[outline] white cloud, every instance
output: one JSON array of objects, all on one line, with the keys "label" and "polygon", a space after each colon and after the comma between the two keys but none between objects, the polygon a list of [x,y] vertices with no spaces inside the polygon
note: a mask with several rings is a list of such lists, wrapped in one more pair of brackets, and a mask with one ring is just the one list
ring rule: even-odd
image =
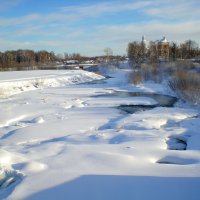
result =
[{"label": "white cloud", "polygon": [[[105,3],[101,3],[89,5],[75,6],[69,6],[48,14],[40,14],[34,13],[24,16],[13,18],[0,18],[0,24],[3,28],[0,29],[0,35],[2,39],[0,41],[0,50],[24,48],[39,49],[48,49],[57,51],[68,51],[70,52],[77,51],[83,54],[91,55],[102,54],[104,48],[108,46],[112,48],[115,53],[125,53],[128,42],[135,40],[140,40],[143,34],[147,35],[149,40],[153,40],[160,39],[164,34],[170,40],[181,42],[187,39],[193,39],[200,43],[200,18],[198,12],[198,1],[192,0],[188,1],[184,0],[179,0],[175,1],[169,0],[162,1],[158,0],[151,0],[147,1],[137,1],[126,3],[119,2]],[[109,22],[110,25],[99,26],[98,23],[88,27],[85,26],[79,27],[79,20],[83,21],[95,17],[100,19],[104,14],[116,13],[120,14],[125,11],[137,11],[144,17],[144,21],[120,25],[116,25],[115,22]],[[151,15],[151,20],[147,18]],[[173,23],[171,19],[175,19]],[[30,42],[28,38],[32,38]]]},{"label": "white cloud", "polygon": [[162,2],[158,1],[157,2],[153,7],[150,7],[146,9],[144,9],[144,13],[145,13],[152,16],[157,17],[169,19],[175,19],[184,20],[190,18],[199,18],[199,5],[200,7],[199,1],[195,0],[189,0],[191,1],[185,0],[179,0],[177,1],[167,0]]},{"label": "white cloud", "polygon": [[59,49],[59,48],[63,49],[67,47],[77,45],[77,43],[65,41],[57,39],[58,40],[40,40],[36,42],[27,41],[23,41],[9,40],[4,40],[0,39],[1,52],[2,51],[10,50],[25,49],[30,49],[41,50],[46,49],[50,51],[55,48]]},{"label": "white cloud", "polygon": [[[158,21],[152,21],[147,23],[139,24],[131,24],[116,26],[102,26],[98,27],[92,32],[88,31],[86,32],[76,29],[72,30],[61,37],[50,39],[49,38],[32,42],[28,41],[23,42],[19,42],[6,40],[0,40],[0,47],[6,46],[7,49],[29,48],[32,49],[41,49],[54,50],[58,53],[67,51],[70,53],[75,52],[79,52],[84,55],[99,55],[103,54],[103,49],[108,46],[111,47],[116,54],[122,54],[126,53],[127,44],[132,41],[137,40],[141,40],[141,36],[144,34],[146,35],[148,40],[154,40],[161,39],[164,34],[169,41],[173,41],[182,42],[188,39],[192,39],[200,42],[199,38],[200,28],[200,21],[192,21],[185,23],[179,23],[169,24]],[[76,32],[77,35],[73,35],[73,31]]]},{"label": "white cloud", "polygon": [[[14,26],[22,24],[31,23],[35,22],[36,23],[57,23],[73,21],[80,20],[90,17],[98,17],[106,13],[113,13],[127,11],[132,11],[147,7],[148,6],[152,4],[152,2],[150,1],[140,1],[142,2],[121,3],[114,3],[116,2],[110,3],[101,3],[84,6],[70,6],[61,8],[61,9],[51,13],[47,14],[31,14],[24,16],[12,18],[0,18],[0,25],[5,26]],[[21,0],[15,0],[18,1],[23,1]]]},{"label": "white cloud", "polygon": [[151,1],[141,1],[125,3],[119,2],[114,2],[114,0],[111,4],[111,2],[94,4],[93,5],[77,6],[69,6],[61,8],[62,11],[65,12],[69,12],[78,14],[81,16],[95,16],[107,13],[119,12],[128,11],[133,11],[139,9],[144,8],[153,4],[153,2]]},{"label": "white cloud", "polygon": [[[129,11],[136,11],[139,13],[146,15],[146,19],[149,16],[162,18],[169,19],[188,20],[189,17],[195,19],[199,19],[199,9],[200,3],[196,0],[192,0],[188,1],[184,0],[176,0],[178,1],[170,0],[161,1],[159,0],[152,0],[146,1],[148,0],[142,1],[134,1],[127,3],[123,3],[118,1],[114,2],[105,3],[105,2],[89,5],[71,6],[63,7],[58,10],[54,12],[46,14],[40,14],[34,13],[27,15],[19,17],[11,18],[0,18],[0,26],[8,26],[25,25],[31,23],[44,24],[48,23],[54,24],[65,23],[65,24],[74,22],[88,18],[96,17],[97,18],[102,16],[100,15],[108,14],[124,12]],[[14,3],[20,2],[24,0],[11,0]]]},{"label": "white cloud", "polygon": [[184,23],[176,23],[170,24],[159,21],[151,21],[146,23],[140,24],[131,24],[116,26],[104,26],[98,27],[98,30],[92,34],[91,34],[90,38],[92,38],[89,45],[93,44],[96,48],[100,47],[97,52],[102,53],[102,45],[111,47],[114,51],[116,53],[122,54],[126,53],[127,44],[132,41],[138,40],[140,42],[142,35],[146,35],[147,39],[152,41],[160,39],[165,35],[169,41],[174,41],[179,43],[183,42],[188,39],[196,40],[200,44],[200,37],[199,39],[200,29],[200,21],[192,21]]},{"label": "white cloud", "polygon": [[0,6],[1,4],[0,9],[0,11],[4,11],[16,6],[20,4],[21,3],[23,3],[21,2],[25,0],[0,0]]},{"label": "white cloud", "polygon": [[15,26],[23,24],[29,24],[35,21],[40,21],[42,19],[42,15],[36,14],[32,14],[28,15],[19,17],[7,18],[0,18],[0,25],[3,26]]},{"label": "white cloud", "polygon": [[143,13],[147,15],[169,19],[184,19],[190,17],[195,18],[199,18],[199,8],[200,4],[199,0],[175,0],[177,1],[171,0],[167,0],[163,1],[159,0],[142,0],[140,1],[134,1],[126,3],[127,2],[114,1],[106,3],[101,3],[89,5],[73,6],[69,6],[61,8],[62,11],[65,12],[73,14],[77,16],[77,18],[102,15],[108,13],[114,13],[128,11],[133,11],[137,10],[138,12]]},{"label": "white cloud", "polygon": [[167,37],[171,40],[175,40],[179,42],[181,42],[187,39],[192,38],[199,41],[200,40],[199,36],[200,30],[200,21],[194,21],[178,23],[168,24],[170,23],[164,23],[160,21],[151,21],[146,23],[140,24],[131,24],[119,26],[105,26],[99,27],[96,37],[103,37],[100,39],[109,38],[115,41],[126,40],[126,38],[128,43],[128,41],[140,39],[140,37],[144,34],[145,34],[152,40],[158,39],[164,35],[169,36]]}]

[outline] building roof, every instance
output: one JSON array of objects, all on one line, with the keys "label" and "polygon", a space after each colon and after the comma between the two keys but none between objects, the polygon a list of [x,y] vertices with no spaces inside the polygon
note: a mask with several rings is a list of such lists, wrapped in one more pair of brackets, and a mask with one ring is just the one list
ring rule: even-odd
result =
[{"label": "building roof", "polygon": [[142,37],[142,42],[145,46],[147,49],[149,47],[149,43],[146,39],[144,35]]},{"label": "building roof", "polygon": [[163,38],[158,42],[163,43],[168,43],[168,42],[165,36],[163,36]]},{"label": "building roof", "polygon": [[147,43],[147,41],[144,35],[142,37],[142,42]]}]

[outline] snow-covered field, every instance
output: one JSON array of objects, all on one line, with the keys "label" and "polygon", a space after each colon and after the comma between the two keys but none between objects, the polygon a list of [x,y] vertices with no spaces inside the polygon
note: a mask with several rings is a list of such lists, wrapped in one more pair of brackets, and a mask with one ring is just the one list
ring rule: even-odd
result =
[{"label": "snow-covered field", "polygon": [[156,100],[148,97],[97,96],[103,94],[108,94],[118,91],[133,91],[167,93],[166,89],[161,85],[151,83],[135,87],[128,84],[127,79],[128,70],[118,71],[110,75],[114,78],[106,80],[104,84],[77,84],[97,80],[101,80],[102,76],[80,70],[72,71],[54,71],[0,72],[0,135],[0,199],[19,200],[25,199],[32,200],[38,199],[81,200],[145,200],[149,199],[176,200],[200,200],[200,120],[198,110],[179,106],[169,108],[163,107],[157,107],[146,111],[128,114],[118,109],[118,105],[157,105]]}]

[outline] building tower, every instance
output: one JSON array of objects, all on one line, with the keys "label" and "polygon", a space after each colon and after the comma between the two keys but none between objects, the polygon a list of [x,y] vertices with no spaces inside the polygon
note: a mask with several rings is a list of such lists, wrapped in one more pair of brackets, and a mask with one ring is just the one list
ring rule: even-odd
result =
[{"label": "building tower", "polygon": [[148,41],[146,39],[144,35],[142,37],[142,44],[144,45],[145,49],[148,49],[149,45],[148,46]]},{"label": "building tower", "polygon": [[158,43],[158,48],[159,60],[164,61],[168,61],[169,59],[169,43],[166,38],[165,35]]},{"label": "building tower", "polygon": [[147,52],[148,54],[149,44],[144,35],[142,37],[141,45],[142,44],[144,56],[146,56]]}]

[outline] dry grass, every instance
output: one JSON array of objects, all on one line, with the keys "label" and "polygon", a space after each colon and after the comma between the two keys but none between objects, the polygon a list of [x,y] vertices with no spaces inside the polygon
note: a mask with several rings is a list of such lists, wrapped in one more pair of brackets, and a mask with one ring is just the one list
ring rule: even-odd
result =
[{"label": "dry grass", "polygon": [[175,67],[178,69],[191,70],[195,68],[195,66],[192,61],[188,60],[178,60],[176,61],[175,62]]},{"label": "dry grass", "polygon": [[161,70],[159,64],[143,64],[141,67],[142,72],[143,76],[143,79],[146,81],[150,80],[156,82],[156,83],[160,83],[161,81]]},{"label": "dry grass", "polygon": [[134,71],[129,74],[129,83],[136,85],[140,84],[143,80],[143,76],[141,71],[139,70],[135,71]]},{"label": "dry grass", "polygon": [[179,61],[169,63],[153,64],[142,64],[141,68],[136,71],[134,71],[130,74],[129,78],[129,82],[136,85],[141,83],[141,82],[150,80],[156,82],[156,83],[160,83],[164,80],[169,80],[168,83],[169,87],[182,99],[186,101],[188,101],[194,104],[200,104],[200,73],[198,73],[199,68],[195,66],[192,62],[193,61],[183,60],[177,60]]},{"label": "dry grass", "polygon": [[129,83],[135,84],[135,85],[139,84],[144,81],[148,81],[150,80],[156,82],[156,83],[161,82],[160,70],[159,66],[155,64],[156,65],[142,64],[141,68],[134,71],[129,75]]},{"label": "dry grass", "polygon": [[178,70],[171,78],[169,81],[169,87],[179,95],[179,97],[185,100],[195,104],[200,104],[200,74],[189,71],[183,70]]}]

